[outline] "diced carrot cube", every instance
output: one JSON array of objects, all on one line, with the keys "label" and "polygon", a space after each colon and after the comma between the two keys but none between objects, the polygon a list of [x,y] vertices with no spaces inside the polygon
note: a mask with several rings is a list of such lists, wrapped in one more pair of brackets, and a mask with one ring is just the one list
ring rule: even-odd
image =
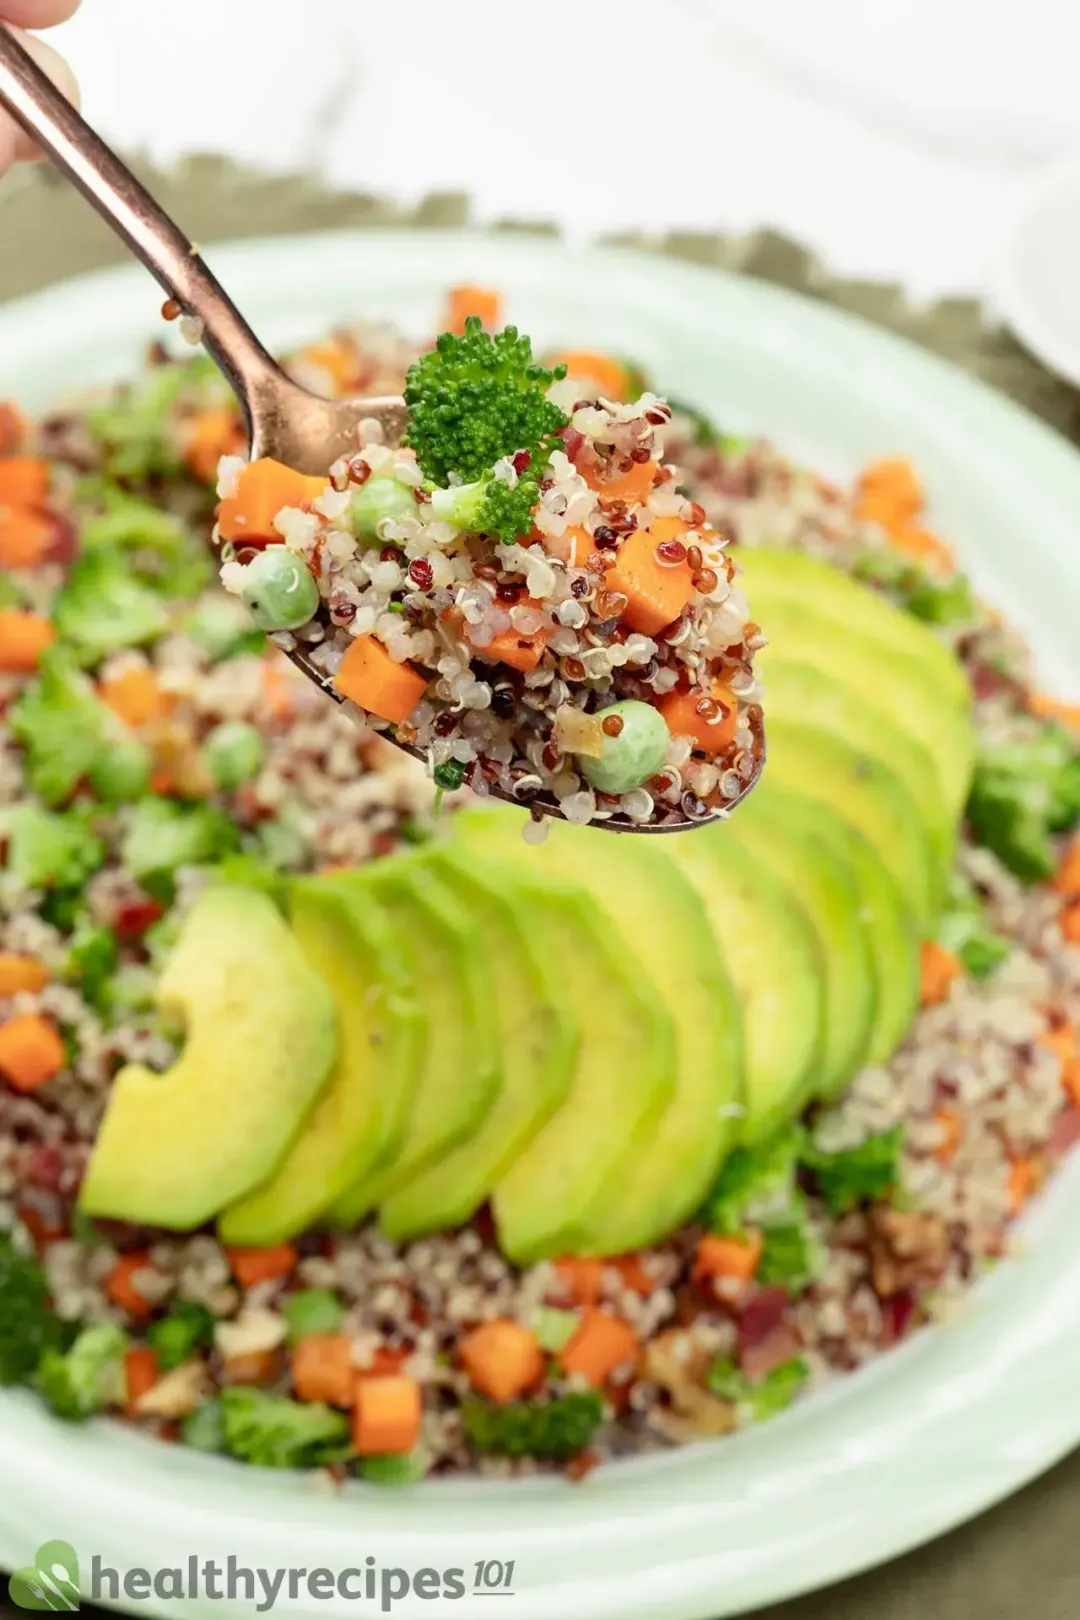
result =
[{"label": "diced carrot cube", "polygon": [[1080,944],[1080,899],[1074,900],[1070,899],[1062,908],[1059,914],[1059,926],[1064,939],[1074,944]]},{"label": "diced carrot cube", "polygon": [[229,1385],[239,1385],[259,1387],[266,1387],[277,1382],[282,1370],[282,1356],[279,1348],[270,1348],[233,1355],[224,1359],[222,1366],[222,1383]]},{"label": "diced carrot cube", "polygon": [[145,1346],[134,1346],[127,1350],[124,1357],[124,1370],[126,1405],[129,1411],[134,1411],[139,1401],[157,1385],[159,1375],[157,1357],[153,1349]]},{"label": "diced carrot cube", "polygon": [[44,963],[35,958],[13,953],[0,953],[0,998],[11,997],[22,992],[37,993],[49,982],[49,972]]},{"label": "diced carrot cube", "polygon": [[29,610],[0,608],[0,672],[16,674],[28,674],[36,670],[43,655],[56,641],[56,631],[49,620]]},{"label": "diced carrot cube", "polygon": [[594,383],[601,397],[618,402],[624,402],[630,398],[631,376],[625,364],[617,359],[597,351],[581,350],[568,350],[555,353],[544,362],[550,367],[566,365],[568,378],[585,383]]},{"label": "diced carrot cube", "polygon": [[1054,879],[1054,885],[1058,892],[1070,898],[1080,897],[1080,838],[1074,838],[1069,844]]},{"label": "diced carrot cube", "polygon": [[540,535],[540,541],[545,551],[551,556],[565,563],[568,567],[581,568],[585,567],[589,556],[597,549],[593,538],[581,524],[569,526],[560,536]]},{"label": "diced carrot cube", "polygon": [[1080,1038],[1076,1027],[1070,1020],[1059,1018],[1051,1022],[1039,1035],[1037,1039],[1038,1045],[1054,1053],[1062,1065],[1080,1054]]},{"label": "diced carrot cube", "polygon": [[211,485],[216,483],[220,461],[225,456],[243,454],[246,446],[246,436],[240,416],[234,406],[225,405],[202,411],[188,423],[185,430],[184,457],[185,464],[194,477],[204,484]]},{"label": "diced carrot cube", "polygon": [[894,546],[903,553],[940,574],[952,574],[956,572],[956,557],[951,548],[935,534],[925,528],[904,524],[890,532],[890,538]]},{"label": "diced carrot cube", "polygon": [[624,1287],[644,1297],[650,1297],[661,1286],[658,1280],[647,1267],[641,1254],[632,1253],[614,1258],[612,1263],[618,1272]]},{"label": "diced carrot cube", "polygon": [[1009,1214],[1017,1215],[1028,1201],[1038,1189],[1041,1179],[1041,1162],[1032,1156],[1023,1155],[1017,1157],[1011,1161],[1007,1182],[1007,1193]]},{"label": "diced carrot cube", "polygon": [[607,589],[625,594],[629,602],[621,619],[630,629],[650,636],[655,635],[678,618],[690,601],[694,591],[692,571],[687,561],[667,565],[657,557],[657,546],[670,537],[665,530],[659,530],[655,521],[649,529],[637,529],[626,538],[616,555],[615,564],[606,574]]},{"label": "diced carrot cube", "polygon": [[1064,1064],[1062,1072],[1062,1083],[1063,1087],[1076,1107],[1080,1108],[1080,1056],[1073,1056]]},{"label": "diced carrot cube", "polygon": [[39,567],[47,558],[56,538],[55,520],[43,514],[24,507],[8,506],[0,503],[0,567],[12,570],[27,570]]},{"label": "diced carrot cube", "polygon": [[105,1291],[110,1301],[132,1317],[139,1318],[152,1314],[155,1304],[139,1291],[135,1280],[139,1273],[149,1268],[150,1264],[149,1254],[145,1251],[129,1251],[121,1257],[106,1278],[104,1284]]},{"label": "diced carrot cube", "polygon": [[17,405],[10,401],[0,401],[0,454],[11,455],[20,450],[26,439],[27,425],[25,418]]},{"label": "diced carrot cube", "polygon": [[688,736],[693,740],[695,748],[709,755],[721,753],[729,747],[734,739],[738,716],[737,701],[726,688],[717,685],[713,687],[712,701],[718,708],[718,719],[698,713],[698,706],[707,696],[699,690],[689,692],[671,691],[663,696],[657,706],[672,736]]},{"label": "diced carrot cube", "polygon": [[557,1276],[571,1301],[579,1305],[594,1305],[599,1298],[603,1271],[605,1262],[601,1259],[564,1256],[555,1260],[554,1265]]},{"label": "diced carrot cube", "polygon": [[642,463],[633,463],[628,470],[601,477],[601,469],[595,465],[584,464],[580,469],[588,484],[596,491],[603,501],[619,501],[631,505],[642,505],[650,494],[659,465],[655,460]]},{"label": "diced carrot cube", "polygon": [[225,1251],[235,1278],[242,1288],[250,1288],[264,1282],[276,1280],[286,1277],[294,1271],[299,1258],[296,1248],[287,1242],[272,1246],[249,1248],[226,1246]]},{"label": "diced carrot cube", "polygon": [[352,1358],[352,1344],[347,1335],[340,1333],[310,1334],[297,1343],[291,1354],[291,1382],[297,1398],[307,1402],[320,1402],[349,1409],[352,1405],[357,1374]]},{"label": "diced carrot cube", "polygon": [[38,1014],[25,1014],[9,1019],[0,1026],[0,1073],[12,1088],[23,1093],[33,1092],[60,1073],[66,1065],[66,1055],[63,1041],[52,1023]]},{"label": "diced carrot cube", "polygon": [[515,1321],[508,1319],[496,1319],[473,1330],[462,1342],[459,1350],[460,1360],[474,1387],[496,1402],[506,1402],[514,1399],[543,1378],[545,1365],[543,1353],[533,1333]]},{"label": "diced carrot cube", "polygon": [[45,502],[49,490],[50,476],[48,464],[40,458],[27,455],[8,455],[0,457],[0,504],[12,506],[40,506]]},{"label": "diced carrot cube", "polygon": [[485,329],[492,330],[501,324],[502,301],[501,296],[496,290],[476,285],[463,284],[450,289],[444,319],[444,330],[458,334],[464,333],[466,319],[472,316],[478,317]]},{"label": "diced carrot cube", "polygon": [[98,691],[102,699],[129,727],[138,728],[151,722],[165,718],[175,705],[175,699],[172,694],[163,690],[153,669],[149,665],[131,668],[116,676],[102,680]]},{"label": "diced carrot cube", "polygon": [[887,500],[895,512],[909,518],[920,512],[925,503],[925,492],[912,464],[904,458],[892,458],[868,464],[861,474],[857,488],[856,512],[861,499],[872,496]]},{"label": "diced carrot cube", "polygon": [[963,975],[963,966],[957,957],[935,941],[923,942],[921,950],[920,969],[921,1004],[927,1007],[946,1001],[953,983]]},{"label": "diced carrot cube", "polygon": [[616,1368],[636,1358],[640,1347],[639,1337],[626,1321],[594,1307],[586,1312],[581,1323],[559,1356],[563,1371],[568,1375],[579,1374],[594,1388],[603,1385]]},{"label": "diced carrot cube", "polygon": [[273,521],[284,508],[310,509],[312,502],[329,488],[329,478],[305,475],[271,458],[262,458],[249,464],[240,472],[235,493],[221,501],[218,511],[218,524],[221,535],[227,539],[237,540],[273,537],[276,533]]},{"label": "diced carrot cube", "polygon": [[947,1162],[954,1158],[963,1142],[965,1133],[963,1120],[959,1112],[954,1109],[943,1107],[935,1110],[933,1117],[939,1126],[940,1132],[939,1140],[933,1151],[934,1157],[943,1162]]},{"label": "diced carrot cube", "polygon": [[362,709],[392,723],[402,723],[411,714],[427,690],[428,680],[411,663],[395,663],[382,643],[370,634],[355,638],[334,676],[334,686],[339,693]]},{"label": "diced carrot cube", "polygon": [[300,354],[303,361],[324,371],[331,380],[331,397],[339,397],[347,394],[356,383],[357,355],[344,341],[331,341],[309,345]]},{"label": "diced carrot cube", "polygon": [[699,1241],[693,1269],[695,1278],[727,1278],[739,1281],[750,1281],[755,1274],[761,1257],[764,1239],[755,1231],[743,1239],[707,1234]]},{"label": "diced carrot cube", "polygon": [[422,1400],[420,1388],[416,1381],[402,1376],[362,1379],[355,1386],[353,1413],[353,1443],[360,1456],[393,1455],[407,1453],[414,1448],[419,1437],[422,1419]]}]

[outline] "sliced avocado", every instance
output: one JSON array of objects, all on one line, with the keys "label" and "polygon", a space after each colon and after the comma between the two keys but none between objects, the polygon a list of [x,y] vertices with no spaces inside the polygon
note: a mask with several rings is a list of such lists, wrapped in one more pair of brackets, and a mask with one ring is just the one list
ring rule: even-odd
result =
[{"label": "sliced avocado", "polygon": [[381,861],[359,873],[341,874],[360,903],[382,907],[403,949],[427,1024],[428,1040],[404,1135],[396,1154],[346,1191],[329,1212],[336,1223],[352,1226],[428,1165],[469,1138],[487,1116],[501,1085],[500,1056],[492,987],[480,928],[417,853]]},{"label": "sliced avocado", "polygon": [[754,583],[754,611],[771,643],[757,656],[767,695],[771,659],[775,657],[810,665],[829,675],[925,747],[933,759],[943,799],[951,818],[959,818],[967,799],[974,753],[974,733],[970,716],[944,701],[935,674],[920,664],[808,605],[759,581]]},{"label": "sliced avocado", "polygon": [[537,869],[523,843],[520,857],[501,866],[480,839],[474,848],[502,889],[515,887],[538,944],[581,1008],[580,1043],[573,1083],[566,1100],[506,1171],[496,1187],[492,1201],[501,1248],[515,1263],[526,1264],[560,1253],[596,1252],[596,1235],[608,1213],[646,1159],[656,1126],[674,1090],[675,1042],[670,1016],[634,963],[630,965],[587,891]]},{"label": "sliced avocado", "polygon": [[[769,775],[754,794],[768,792],[770,801],[782,807],[793,823],[813,831],[853,871],[861,902],[860,915],[867,932],[875,967],[876,991],[873,1022],[866,1055],[867,1063],[886,1063],[907,1033],[919,1000],[919,933],[895,881],[872,845],[843,816],[824,802],[782,787]],[[750,808],[752,799],[739,814]]]},{"label": "sliced avocado", "polygon": [[833,733],[814,725],[771,719],[767,722],[768,756],[766,769],[772,780],[830,804],[872,843],[893,875],[924,936],[929,938],[937,913],[937,890],[933,853],[914,804],[899,778],[878,760],[856,750]]},{"label": "sliced avocado", "polygon": [[722,824],[665,840],[665,847],[698,890],[740,1001],[743,1021],[745,1114],[739,1137],[745,1142],[760,1142],[798,1113],[813,1094],[822,1051],[824,965],[817,936],[792,891],[770,872],[768,866],[728,836],[729,828]]},{"label": "sliced avocado", "polygon": [[880,760],[901,779],[916,807],[935,853],[936,901],[943,898],[956,842],[956,821],[944,804],[934,763],[926,749],[862,699],[859,694],[812,666],[787,661],[778,650],[768,660],[764,684],[767,717],[799,722],[807,719],[833,733],[853,747]]},{"label": "sliced avocado", "polygon": [[506,1169],[568,1096],[574,1077],[580,1038],[578,1003],[574,987],[567,984],[560,965],[542,949],[529,916],[526,898],[509,871],[501,881],[492,877],[483,861],[464,850],[436,848],[424,854],[424,860],[478,926],[491,975],[494,1007],[500,1034],[502,1089],[472,1135],[420,1171],[382,1203],[379,1218],[384,1233],[396,1242],[465,1223],[485,1200]]},{"label": "sliced avocado", "polygon": [[855,630],[878,645],[924,667],[945,701],[965,713],[971,708],[972,692],[965,669],[950,649],[929,627],[901,609],[878,591],[829,562],[803,552],[771,547],[739,549],[737,556],[750,600],[754,602],[758,591],[782,593],[800,603],[810,605],[835,622]]},{"label": "sliced avocado", "polygon": [[193,905],[159,983],[155,1001],[165,1016],[182,1019],[188,1036],[178,1062],[163,1075],[133,1064],[118,1073],[81,1190],[80,1205],[87,1214],[184,1231],[197,1227],[268,1178],[282,1160],[329,1077],[337,1052],[336,1012],[330,991],[311,966],[273,901],[253,889],[222,885],[208,888]]},{"label": "sliced avocado", "polygon": [[456,819],[455,834],[479,850],[499,842],[511,859],[514,853],[587,889],[612,938],[618,938],[623,958],[646,974],[674,1020],[677,1064],[674,1095],[652,1134],[648,1152],[633,1172],[595,1236],[598,1253],[608,1255],[650,1245],[671,1232],[701,1205],[724,1153],[739,1134],[742,1111],[742,1036],[738,1002],[702,903],[692,885],[654,841],[626,837],[600,838],[588,830],[555,823],[541,847],[524,852],[519,818],[510,812],[480,811]]},{"label": "sliced avocado", "polygon": [[825,973],[825,1010],[822,1051],[815,1088],[816,1095],[825,1099],[841,1092],[865,1059],[872,1028],[876,991],[876,975],[868,934],[860,916],[860,896],[853,871],[814,830],[801,825],[784,794],[773,800],[767,777],[733,819],[725,834],[746,848],[790,888],[818,934]]},{"label": "sliced avocado", "polygon": [[421,1065],[427,1031],[408,969],[393,929],[377,906],[366,907],[335,877],[300,879],[292,886],[289,909],[293,929],[308,961],[335,995],[341,1041],[338,1061],[329,1084],[279,1168],[269,1181],[223,1213],[218,1230],[224,1243],[271,1246],[307,1229],[350,1187],[398,1150]]}]

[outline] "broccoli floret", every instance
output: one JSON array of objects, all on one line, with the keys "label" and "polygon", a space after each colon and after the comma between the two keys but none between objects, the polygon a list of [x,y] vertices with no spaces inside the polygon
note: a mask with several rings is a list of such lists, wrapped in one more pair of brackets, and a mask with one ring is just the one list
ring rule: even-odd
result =
[{"label": "broccoli floret", "polygon": [[494,336],[484,332],[478,317],[467,318],[463,335],[441,334],[434,349],[409,368],[404,395],[410,414],[407,442],[415,451],[422,473],[436,485],[447,485],[452,475],[468,484],[486,477],[500,459],[525,449],[534,455],[549,450],[568,418],[545,395],[552,382],[566,375],[564,365],[549,371],[534,361],[529,340],[511,326]]},{"label": "broccoli floret", "polygon": [[237,1386],[223,1390],[220,1399],[225,1451],[252,1466],[275,1468],[315,1468],[346,1458],[352,1451],[348,1416],[322,1404],[298,1402],[248,1387]]},{"label": "broccoli floret", "polygon": [[477,1451],[563,1460],[586,1448],[604,1417],[603,1401],[597,1392],[571,1393],[545,1403],[513,1403],[494,1407],[480,1401],[468,1401],[462,1409],[466,1437]]},{"label": "broccoli floret", "polygon": [[186,804],[150,795],[136,806],[122,844],[122,859],[139,882],[171,876],[179,867],[214,863],[237,848],[239,840],[237,830],[224,813],[207,804]]},{"label": "broccoli floret", "polygon": [[821,1246],[805,1214],[805,1202],[799,1193],[798,1200],[800,1207],[796,1218],[766,1225],[762,1229],[762,1248],[755,1279],[764,1286],[776,1285],[784,1287],[792,1295],[800,1294],[821,1275],[824,1257]]},{"label": "broccoli floret", "polygon": [[1033,739],[1009,744],[986,752],[977,762],[967,807],[967,818],[973,836],[1025,883],[1043,881],[1053,874],[1057,861],[1051,837],[1072,830],[1080,816],[1080,757],[1070,733],[1057,724],[1046,725]]},{"label": "broccoli floret", "polygon": [[85,554],[75,563],[54,603],[53,616],[58,631],[74,647],[83,660],[91,664],[114,650],[146,644],[164,633],[171,619],[165,600],[135,576],[118,555],[100,551]]},{"label": "broccoli floret", "polygon": [[82,996],[89,1004],[101,1010],[107,999],[107,991],[118,963],[119,949],[116,935],[107,928],[94,925],[84,920],[76,928],[68,949],[67,972],[79,985]]},{"label": "broccoli floret", "polygon": [[28,887],[69,891],[78,890],[105,861],[105,847],[91,830],[85,814],[74,810],[63,813],[50,812],[32,803],[22,803],[0,811],[0,832],[7,840],[6,866]]},{"label": "broccoli floret", "polygon": [[104,511],[86,520],[81,528],[81,548],[84,553],[98,552],[123,557],[126,563],[167,595],[188,599],[205,588],[213,576],[213,565],[204,545],[172,516],[159,507],[107,486],[102,492]]},{"label": "broccoli floret", "polygon": [[831,1153],[821,1151],[810,1142],[803,1151],[802,1162],[812,1174],[822,1198],[832,1216],[842,1215],[864,1202],[874,1202],[885,1197],[898,1186],[900,1178],[900,1159],[904,1136],[903,1124],[898,1124],[889,1131],[871,1136],[855,1147]]},{"label": "broccoli floret", "polygon": [[765,1421],[789,1406],[805,1385],[809,1376],[809,1368],[802,1358],[793,1358],[777,1366],[760,1381],[753,1383],[730,1357],[721,1357],[712,1365],[707,1380],[709,1391],[719,1398],[729,1400],[748,1409],[755,1421]]},{"label": "broccoli floret", "polygon": [[207,1308],[191,1301],[181,1301],[175,1305],[168,1315],[153,1323],[147,1331],[147,1342],[155,1352],[160,1370],[167,1372],[187,1362],[197,1350],[209,1344],[212,1340],[215,1319]]},{"label": "broccoli floret", "polygon": [[968,579],[961,574],[942,581],[919,567],[899,551],[875,548],[864,551],[854,560],[853,571],[856,576],[886,592],[899,606],[925,622],[943,625],[971,624],[977,616],[977,607]]},{"label": "broccoli floret", "polygon": [[180,461],[176,451],[177,437],[171,430],[170,415],[186,389],[220,379],[216,368],[208,356],[200,355],[184,362],[175,362],[152,368],[140,382],[126,387],[105,402],[89,409],[85,417],[86,427],[93,439],[105,449],[108,474],[126,482],[141,482],[155,475],[169,475],[179,471]]},{"label": "broccoli floret", "polygon": [[225,1448],[224,1425],[222,1406],[218,1399],[201,1402],[182,1422],[180,1434],[181,1442],[190,1448],[209,1453],[221,1453]]},{"label": "broccoli floret", "polygon": [[532,526],[532,513],[540,495],[538,477],[527,472],[512,485],[501,477],[492,476],[473,483],[432,490],[431,511],[433,516],[465,530],[494,535],[503,543],[510,544],[529,533]]},{"label": "broccoli floret", "polygon": [[804,1137],[799,1128],[790,1128],[756,1149],[734,1149],[725,1161],[707,1202],[705,1217],[712,1230],[723,1235],[738,1236],[748,1224],[779,1223],[790,1217],[798,1202],[797,1170]]},{"label": "broccoli floret", "polygon": [[78,782],[91,771],[100,754],[111,717],[109,711],[98,699],[90,682],[60,648],[54,647],[44,655],[37,676],[28,684],[10,711],[9,722],[12,732],[25,749],[27,782],[47,805],[54,806],[66,801]]},{"label": "broccoli floret", "polygon": [[252,626],[247,612],[236,598],[221,595],[209,598],[197,606],[183,624],[184,633],[198,644],[215,664],[244,655],[260,656],[266,649],[265,633]]},{"label": "broccoli floret", "polygon": [[38,1365],[33,1385],[56,1417],[71,1422],[83,1422],[107,1406],[117,1404],[123,1399],[123,1357],[129,1341],[123,1330],[114,1323],[104,1323],[84,1328],[67,1351],[46,1350]]},{"label": "broccoli floret", "polygon": [[10,1233],[0,1233],[0,1386],[29,1383],[44,1353],[61,1347],[64,1337],[64,1326],[51,1307],[44,1270],[33,1256],[21,1252],[15,1247]]},{"label": "broccoli floret", "polygon": [[976,979],[986,978],[1006,957],[1011,948],[1009,939],[986,926],[982,904],[974,887],[959,874],[955,874],[951,883],[949,900],[941,921],[937,937],[940,944],[959,958],[968,973]]}]

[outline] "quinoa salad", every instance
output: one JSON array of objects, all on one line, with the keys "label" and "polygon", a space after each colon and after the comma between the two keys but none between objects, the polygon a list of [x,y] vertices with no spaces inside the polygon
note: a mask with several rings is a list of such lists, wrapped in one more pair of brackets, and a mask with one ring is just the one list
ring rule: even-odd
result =
[{"label": "quinoa salad", "polygon": [[[537,485],[540,537],[447,546],[409,455],[374,442],[298,500],[287,469],[250,486],[238,414],[212,365],[154,348],[142,377],[33,423],[0,404],[0,1384],[27,1387],[69,1424],[101,1416],[225,1459],[374,1488],[469,1471],[499,1477],[557,1470],[576,1482],[609,1459],[717,1437],[766,1419],[961,1308],[978,1277],[1010,1254],[1013,1223],[1080,1134],[1080,713],[1039,691],[1021,641],[972,591],[945,541],[929,528],[916,469],[882,458],[845,488],[657,393],[631,360],[582,350],[540,356],[568,421]],[[729,823],[651,842],[560,823],[530,844],[525,813],[484,803],[486,783],[551,790],[572,822],[722,803],[762,693],[770,747],[762,782]],[[692,597],[652,631],[625,625],[599,533],[645,513],[627,532],[677,521]],[[289,358],[297,378],[326,393],[398,394],[431,349],[380,326],[343,330]],[[712,638],[708,680],[633,785],[596,786],[585,767],[606,709],[629,701],[662,710],[692,687],[678,647]],[[412,674],[409,710],[332,704],[271,643],[299,635],[332,680],[369,636],[385,650],[379,689]],[[650,488],[607,512],[578,465],[595,455],[652,467]],[[281,576],[259,597],[247,572],[272,548],[303,567],[306,616],[283,629]],[[456,288],[444,325],[469,343],[502,320],[494,293]],[[505,658],[505,638],[543,641],[531,669]],[[227,533],[262,501],[262,534]],[[702,616],[682,641],[661,636],[688,610]],[[415,740],[436,777],[387,739]]]}]

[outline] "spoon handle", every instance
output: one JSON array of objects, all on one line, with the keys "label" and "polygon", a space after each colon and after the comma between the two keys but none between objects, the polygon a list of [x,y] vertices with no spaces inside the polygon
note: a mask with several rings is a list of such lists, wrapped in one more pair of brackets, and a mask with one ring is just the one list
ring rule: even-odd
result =
[{"label": "spoon handle", "polygon": [[228,378],[244,408],[275,363],[185,235],[119,157],[105,144],[41,69],[9,29],[0,24],[0,103],[57,165],[184,310],[202,322],[205,345]]}]

